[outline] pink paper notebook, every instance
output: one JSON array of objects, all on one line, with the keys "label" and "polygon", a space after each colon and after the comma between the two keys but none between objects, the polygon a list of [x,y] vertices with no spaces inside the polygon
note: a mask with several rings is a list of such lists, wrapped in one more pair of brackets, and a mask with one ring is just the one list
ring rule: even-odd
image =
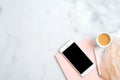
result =
[{"label": "pink paper notebook", "polygon": [[[57,55],[56,53],[56,58],[58,62],[61,67],[61,68],[65,75],[67,79],[68,80],[103,80],[98,76],[97,72],[97,69],[95,68],[91,71],[84,77],[81,77],[71,66],[65,59],[61,54],[62,53],[58,53]],[[81,44],[79,45],[80,47],[86,54],[93,62],[94,63],[96,63],[95,60],[93,48],[94,47],[92,41],[89,39],[87,39],[85,40],[79,43]]]}]

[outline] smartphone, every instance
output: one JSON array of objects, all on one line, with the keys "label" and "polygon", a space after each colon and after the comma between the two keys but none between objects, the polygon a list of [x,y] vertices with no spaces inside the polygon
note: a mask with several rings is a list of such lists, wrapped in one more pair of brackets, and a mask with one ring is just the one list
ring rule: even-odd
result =
[{"label": "smartphone", "polygon": [[86,55],[80,48],[76,43],[74,40],[71,40],[63,46],[59,51],[61,52],[59,53],[63,53],[62,54],[68,61],[71,65],[76,71],[76,72],[81,75],[79,76],[83,76],[82,77],[89,73],[89,72],[95,68],[95,65]]}]

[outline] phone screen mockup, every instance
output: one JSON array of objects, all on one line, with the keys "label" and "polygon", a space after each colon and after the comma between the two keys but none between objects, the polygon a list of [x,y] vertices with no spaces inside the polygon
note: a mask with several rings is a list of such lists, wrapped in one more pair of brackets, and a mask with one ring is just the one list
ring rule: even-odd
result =
[{"label": "phone screen mockup", "polygon": [[77,45],[78,44],[74,43],[70,45],[67,49],[63,51],[64,56],[69,60],[72,64],[79,72],[81,74],[91,66],[94,64],[90,61],[90,60],[85,54]]}]

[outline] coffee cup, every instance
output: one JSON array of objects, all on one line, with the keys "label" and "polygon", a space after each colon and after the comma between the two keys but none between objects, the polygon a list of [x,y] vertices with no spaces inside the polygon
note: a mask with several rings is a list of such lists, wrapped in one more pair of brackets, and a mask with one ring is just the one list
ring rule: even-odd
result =
[{"label": "coffee cup", "polygon": [[107,47],[111,44],[112,38],[109,33],[105,32],[103,32],[99,34],[96,39],[96,42],[98,46],[103,48]]}]

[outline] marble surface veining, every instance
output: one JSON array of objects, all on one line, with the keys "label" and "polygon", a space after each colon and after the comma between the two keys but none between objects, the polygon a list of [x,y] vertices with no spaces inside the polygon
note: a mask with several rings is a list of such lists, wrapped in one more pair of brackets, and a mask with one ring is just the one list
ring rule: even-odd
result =
[{"label": "marble surface veining", "polygon": [[58,50],[67,40],[76,38],[80,40],[89,37],[93,39],[94,40],[97,34],[101,32],[108,32],[112,34],[116,32],[116,31],[120,29],[120,0],[0,0],[0,80],[65,80],[65,78],[54,57]]}]

